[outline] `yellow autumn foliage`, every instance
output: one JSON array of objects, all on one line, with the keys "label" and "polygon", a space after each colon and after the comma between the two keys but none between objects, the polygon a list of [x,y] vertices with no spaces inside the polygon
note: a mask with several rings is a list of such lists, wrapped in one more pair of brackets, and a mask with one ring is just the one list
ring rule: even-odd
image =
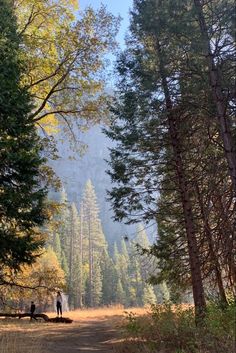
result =
[{"label": "yellow autumn foliage", "polygon": [[22,48],[26,70],[22,78],[22,82],[31,92],[34,102],[34,108],[32,112],[33,119],[49,134],[57,133],[64,123],[63,129],[69,129],[73,128],[74,121],[83,120],[93,123],[101,119],[106,112],[107,96],[104,92],[104,78],[101,74],[104,66],[104,56],[114,45],[114,38],[117,28],[117,20],[102,8],[96,12],[90,8],[82,14],[78,9],[78,0],[15,0],[14,4],[19,28],[24,44]]},{"label": "yellow autumn foliage", "polygon": [[[0,292],[1,297],[6,299],[6,303],[11,303],[13,308],[18,308],[29,305],[31,300],[34,300],[40,306],[51,303],[55,294],[56,290],[63,289],[65,286],[65,275],[59,263],[55,252],[49,248],[37,259],[35,263],[30,266],[28,265],[22,266],[20,271],[15,274],[6,269],[4,277],[6,281],[10,281],[13,285],[1,285]],[[6,309],[11,308],[11,304],[8,308],[6,305]]]}]

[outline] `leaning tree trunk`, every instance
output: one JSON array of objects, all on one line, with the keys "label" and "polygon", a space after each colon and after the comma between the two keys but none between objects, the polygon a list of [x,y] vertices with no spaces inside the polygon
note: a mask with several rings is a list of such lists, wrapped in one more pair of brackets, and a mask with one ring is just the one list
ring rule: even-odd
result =
[{"label": "leaning tree trunk", "polygon": [[175,169],[182,206],[185,224],[190,265],[193,294],[195,309],[196,323],[200,322],[205,315],[206,305],[203,284],[201,271],[200,258],[194,222],[193,212],[190,195],[190,191],[188,189],[188,185],[183,162],[181,148],[181,144],[178,131],[178,118],[173,105],[167,81],[167,77],[163,60],[161,47],[159,41],[156,39],[156,48],[160,66],[160,72],[164,94],[169,128],[169,134],[172,147],[175,165]]},{"label": "leaning tree trunk", "polygon": [[229,172],[232,182],[235,196],[236,194],[236,146],[232,136],[230,120],[226,117],[227,105],[227,98],[223,95],[222,83],[219,71],[214,61],[214,56],[212,52],[206,23],[203,11],[203,6],[200,0],[194,0],[194,4],[197,12],[199,24],[202,36],[203,43],[205,50],[205,55],[208,68],[209,72],[209,76],[211,88],[213,99],[216,109],[218,121],[220,128],[220,132],[223,142],[225,154],[227,160]]}]

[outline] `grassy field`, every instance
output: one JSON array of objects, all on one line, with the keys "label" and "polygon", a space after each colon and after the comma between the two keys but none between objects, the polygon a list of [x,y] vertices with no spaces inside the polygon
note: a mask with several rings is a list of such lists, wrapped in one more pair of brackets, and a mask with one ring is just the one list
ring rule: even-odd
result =
[{"label": "grassy field", "polygon": [[[25,319],[0,319],[0,353],[40,353],[51,352],[50,348],[52,345],[51,338],[52,338],[59,333],[61,338],[64,334],[66,340],[68,337],[68,330],[76,332],[79,332],[84,324],[88,325],[93,322],[105,322],[119,332],[124,324],[127,313],[135,312],[137,316],[146,314],[146,309],[140,308],[129,308],[126,312],[122,306],[114,306],[112,307],[107,307],[103,308],[78,310],[64,313],[64,317],[69,317],[74,320],[73,324],[59,324],[47,323],[43,321],[30,321],[29,318]],[[55,317],[55,313],[46,313],[50,317]],[[64,353],[70,353],[70,349],[68,345],[68,350]]]},{"label": "grassy field", "polygon": [[[91,340],[90,350],[81,351],[89,353],[95,350],[99,353],[106,353],[95,347],[100,347],[96,340],[97,334],[93,333],[97,328],[100,336],[98,338],[101,342],[107,339],[106,333],[112,328],[114,334],[112,340],[112,349],[105,352],[120,353],[233,353],[235,348],[235,307],[232,306],[223,311],[214,306],[209,306],[205,326],[196,328],[194,320],[193,307],[185,305],[173,306],[158,306],[151,308],[135,308],[125,309],[121,307],[114,307],[78,310],[65,313],[65,316],[74,320],[73,324],[58,324],[29,321],[29,319],[17,320],[0,320],[0,353],[46,353],[50,352],[63,353],[76,352],[76,346],[86,346],[87,342]],[[61,345],[56,349],[59,336]],[[68,347],[66,351],[59,348],[64,346]],[[56,313],[48,313],[52,318]]]},{"label": "grassy field", "polygon": [[[135,312],[137,316],[143,315],[147,313],[148,309],[146,308],[132,308],[124,309],[124,307],[120,305],[116,305],[118,306],[112,306],[108,307],[85,309],[72,311],[64,313],[63,316],[68,317],[76,321],[91,320],[98,320],[106,318],[109,319],[110,317],[125,318],[127,313]],[[56,313],[47,313],[49,317],[54,317]]]}]

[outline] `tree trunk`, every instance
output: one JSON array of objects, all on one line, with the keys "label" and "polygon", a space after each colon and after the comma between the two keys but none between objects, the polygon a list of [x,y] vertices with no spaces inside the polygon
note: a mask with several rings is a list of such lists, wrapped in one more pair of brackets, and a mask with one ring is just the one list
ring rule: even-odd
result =
[{"label": "tree trunk", "polygon": [[89,239],[89,301],[90,307],[93,307],[93,295],[92,291],[93,273],[93,259],[92,242],[91,225],[91,216],[89,215],[88,223]]},{"label": "tree trunk", "polygon": [[213,265],[213,269],[215,273],[215,276],[219,291],[220,299],[220,301],[222,305],[222,307],[224,307],[228,306],[228,302],[226,296],[222,278],[221,273],[220,264],[217,257],[217,254],[214,248],[214,242],[212,238],[212,234],[211,230],[206,214],[203,201],[200,190],[199,191],[199,187],[196,183],[196,189],[198,197],[198,202],[200,207],[202,220],[203,222],[204,230],[209,249],[209,252],[211,261],[211,265]]},{"label": "tree trunk", "polygon": [[193,213],[188,185],[183,163],[181,149],[181,145],[178,133],[178,120],[177,113],[174,108],[171,98],[167,81],[167,77],[163,60],[161,48],[159,41],[156,38],[156,48],[160,65],[160,71],[165,99],[166,110],[167,114],[169,129],[169,134],[172,147],[175,165],[175,169],[182,205],[185,223],[189,257],[191,274],[192,285],[195,308],[196,323],[200,322],[205,316],[206,305],[203,285],[201,271],[199,252],[194,223]]},{"label": "tree trunk", "polygon": [[84,307],[83,306],[83,204],[82,202],[81,208],[80,225],[80,237],[79,241],[80,245],[80,267],[79,271],[80,275],[79,292],[79,303],[78,303],[80,308]]},{"label": "tree trunk", "polygon": [[205,53],[206,61],[208,66],[210,83],[213,99],[216,109],[218,121],[220,128],[220,132],[223,142],[225,154],[227,161],[229,170],[229,174],[231,178],[235,196],[236,196],[236,148],[235,143],[232,136],[230,120],[226,117],[227,105],[227,98],[223,95],[222,83],[220,75],[219,70],[216,66],[214,60],[214,56],[212,52],[206,23],[203,11],[203,6],[200,0],[194,0],[194,4],[197,12],[199,24],[202,36],[203,44],[205,49]]},{"label": "tree trunk", "polygon": [[74,298],[72,298],[73,288],[73,268],[74,250],[74,245],[75,247],[74,240],[74,231],[75,233],[74,227],[74,223],[73,210],[71,207],[71,227],[70,242],[69,261],[69,304],[71,308],[72,303]]}]

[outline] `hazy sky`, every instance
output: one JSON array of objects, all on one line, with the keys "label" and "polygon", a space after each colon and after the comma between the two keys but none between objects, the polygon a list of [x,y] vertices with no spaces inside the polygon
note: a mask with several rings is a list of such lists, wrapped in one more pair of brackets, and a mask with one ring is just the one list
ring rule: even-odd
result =
[{"label": "hazy sky", "polygon": [[104,4],[107,7],[108,11],[109,11],[115,15],[119,15],[121,16],[123,20],[122,20],[119,34],[117,38],[121,46],[124,44],[124,39],[125,33],[127,30],[129,23],[129,10],[132,6],[132,0],[83,0],[79,0],[80,6],[80,8],[84,9],[85,7],[90,5],[91,6],[95,8],[99,7],[100,4]]}]

